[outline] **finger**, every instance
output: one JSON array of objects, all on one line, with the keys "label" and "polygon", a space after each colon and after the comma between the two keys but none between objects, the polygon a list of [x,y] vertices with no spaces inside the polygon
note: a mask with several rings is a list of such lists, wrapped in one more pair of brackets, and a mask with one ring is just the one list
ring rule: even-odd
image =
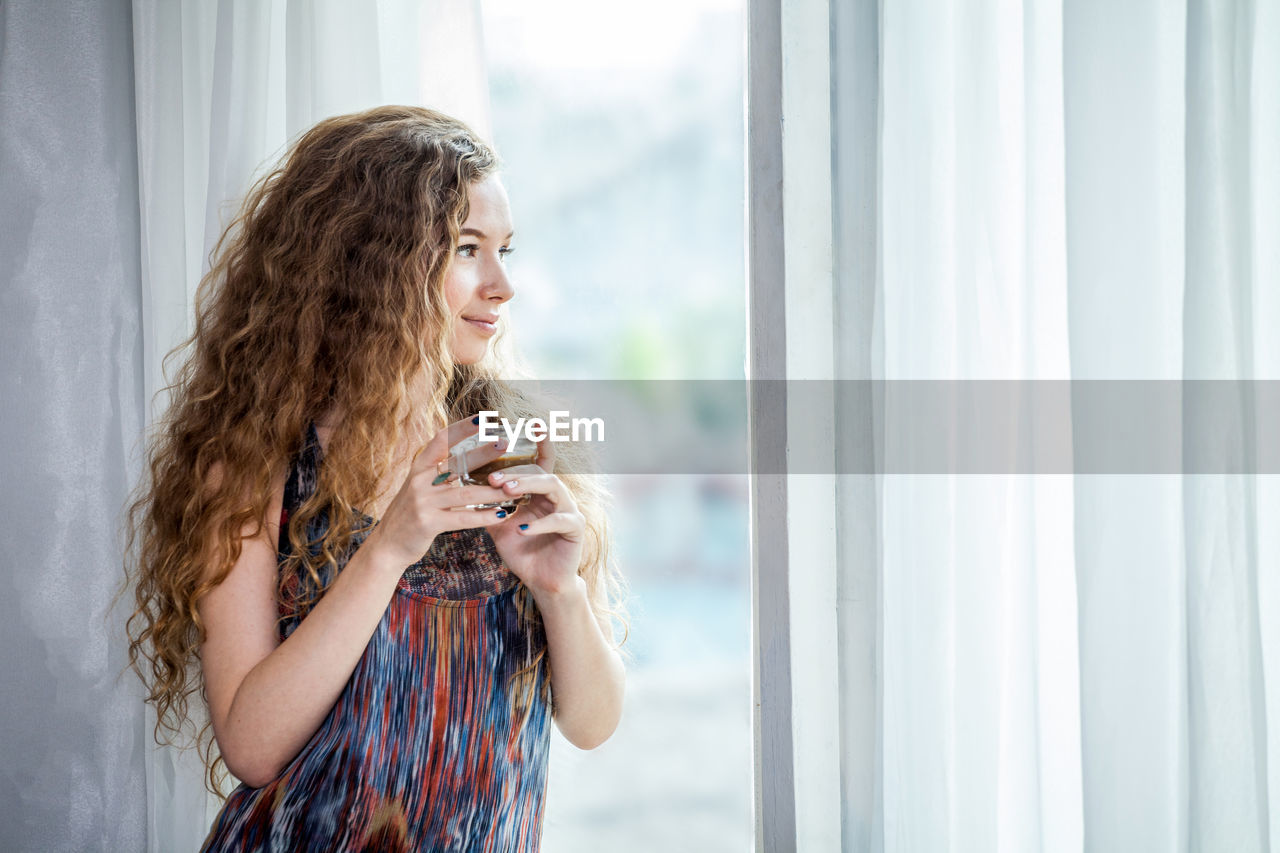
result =
[{"label": "finger", "polygon": [[466,464],[468,472],[473,472],[503,455],[509,449],[510,441],[501,437],[497,442],[484,442],[466,452]]},{"label": "finger", "polygon": [[531,472],[520,476],[510,476],[501,482],[501,489],[506,495],[513,496],[524,494],[540,494],[545,496],[556,506],[564,510],[576,510],[576,504],[564,483],[553,474]]},{"label": "finger", "polygon": [[569,512],[558,512],[535,518],[517,519],[517,530],[521,536],[531,536],[549,534],[557,534],[571,541],[581,541],[585,530],[585,517],[575,511]]},{"label": "finger", "polygon": [[547,474],[545,470],[535,464],[523,464],[509,467],[492,472],[487,478],[488,482],[495,483],[513,480],[522,477]]},{"label": "finger", "polygon": [[449,447],[479,432],[479,415],[470,417],[449,424],[446,428],[436,433],[430,441],[420,447],[415,454],[411,464],[411,472],[433,467],[438,463],[448,458]]},{"label": "finger", "polygon": [[447,519],[447,526],[441,528],[443,532],[493,526],[500,524],[507,520],[509,514],[505,510],[485,509],[481,510],[457,510],[450,513]]},{"label": "finger", "polygon": [[498,488],[480,485],[468,486],[459,486],[455,485],[440,488],[429,493],[432,506],[439,508],[450,508],[485,503],[493,503],[509,500],[511,496]]},{"label": "finger", "polygon": [[[447,449],[445,456],[437,461],[431,471],[434,475],[431,485],[440,485],[446,482],[462,482],[469,483],[483,479],[484,466],[501,457],[508,448],[508,442],[500,442],[496,444],[486,442],[460,452],[456,445]],[[467,444],[464,438],[463,447]],[[422,473],[423,467],[417,470]]]}]

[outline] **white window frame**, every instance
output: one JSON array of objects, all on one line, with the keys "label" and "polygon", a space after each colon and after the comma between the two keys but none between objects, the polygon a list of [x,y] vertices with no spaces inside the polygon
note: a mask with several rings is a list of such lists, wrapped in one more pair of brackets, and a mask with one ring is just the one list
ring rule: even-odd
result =
[{"label": "white window frame", "polygon": [[[870,0],[749,0],[747,55],[747,241],[749,421],[752,473],[750,490],[753,638],[753,718],[755,773],[755,844],[757,851],[874,849],[878,714],[877,569],[866,548],[847,540],[851,524],[842,513],[849,478],[834,475],[840,451],[835,404],[814,410],[812,392],[799,396],[799,386],[781,380],[870,379],[871,359],[842,345],[840,327],[866,316],[876,286],[876,180],[878,108],[878,3]],[[784,474],[789,453],[802,446],[809,461],[822,447],[825,473]]]}]

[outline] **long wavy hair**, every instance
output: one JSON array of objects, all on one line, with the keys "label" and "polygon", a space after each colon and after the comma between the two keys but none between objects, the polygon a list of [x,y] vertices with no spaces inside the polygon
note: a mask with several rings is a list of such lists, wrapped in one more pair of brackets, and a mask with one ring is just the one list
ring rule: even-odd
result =
[{"label": "long wavy hair", "polygon": [[[279,165],[255,183],[213,251],[211,268],[197,288],[194,332],[163,360],[184,356],[165,415],[148,432],[145,470],[124,516],[126,588],[133,586],[136,608],[127,622],[130,665],[143,681],[156,714],[156,742],[201,748],[209,790],[221,796],[226,772],[207,720],[197,727],[189,699],[196,693],[208,709],[198,660],[205,633],[197,603],[226,578],[240,554],[242,530],[261,531],[273,486],[300,448],[309,422],[338,406],[344,419],[327,444],[316,492],[289,516],[287,535],[293,552],[281,566],[281,588],[291,572],[310,579],[311,597],[288,603],[295,613],[306,613],[325,592],[321,577],[334,577],[362,523],[352,508],[371,506],[402,437],[427,435],[483,408],[511,417],[546,414],[544,407],[503,379],[525,378],[527,371],[503,353],[502,333],[476,365],[455,364],[450,355],[452,320],[444,295],[444,278],[469,210],[468,187],[497,173],[499,156],[463,122],[428,108],[387,106],[321,121],[295,142]],[[599,617],[626,630],[622,580],[611,552],[606,493],[581,446],[557,444],[557,470],[588,520],[580,572]],[[536,690],[551,701],[545,643],[514,676],[516,711],[527,710]],[[323,513],[330,521],[322,542],[307,543],[308,524]],[[536,608],[522,585],[516,592],[522,618],[537,622]]]}]

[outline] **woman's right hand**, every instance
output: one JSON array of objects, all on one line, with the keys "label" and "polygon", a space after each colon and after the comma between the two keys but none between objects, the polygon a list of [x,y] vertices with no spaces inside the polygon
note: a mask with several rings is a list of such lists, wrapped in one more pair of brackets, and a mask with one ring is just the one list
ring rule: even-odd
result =
[{"label": "woman's right hand", "polygon": [[[376,540],[378,547],[393,555],[405,568],[417,562],[430,548],[436,536],[444,532],[500,524],[502,520],[494,509],[480,510],[452,509],[469,505],[497,502],[510,499],[502,490],[485,485],[459,485],[456,476],[443,483],[433,484],[438,477],[437,465],[450,459],[449,448],[479,431],[476,423],[469,418],[454,423],[439,432],[417,452],[404,481],[366,541]],[[487,444],[468,453],[468,464],[472,469],[499,456],[505,449],[505,442],[501,441],[491,445]],[[440,464],[439,470],[444,471],[449,466]]]}]

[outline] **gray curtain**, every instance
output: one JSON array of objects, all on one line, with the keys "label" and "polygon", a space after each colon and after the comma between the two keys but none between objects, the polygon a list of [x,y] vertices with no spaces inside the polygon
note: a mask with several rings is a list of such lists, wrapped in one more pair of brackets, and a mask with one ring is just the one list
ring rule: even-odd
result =
[{"label": "gray curtain", "polygon": [[0,4],[0,371],[0,512],[5,530],[0,560],[4,591],[0,599],[0,847],[5,851],[135,851],[146,846],[145,736],[139,686],[125,668],[124,610],[107,608],[121,578],[119,518],[129,485],[136,480],[143,407],[140,336],[139,227],[130,0],[6,0]]}]

